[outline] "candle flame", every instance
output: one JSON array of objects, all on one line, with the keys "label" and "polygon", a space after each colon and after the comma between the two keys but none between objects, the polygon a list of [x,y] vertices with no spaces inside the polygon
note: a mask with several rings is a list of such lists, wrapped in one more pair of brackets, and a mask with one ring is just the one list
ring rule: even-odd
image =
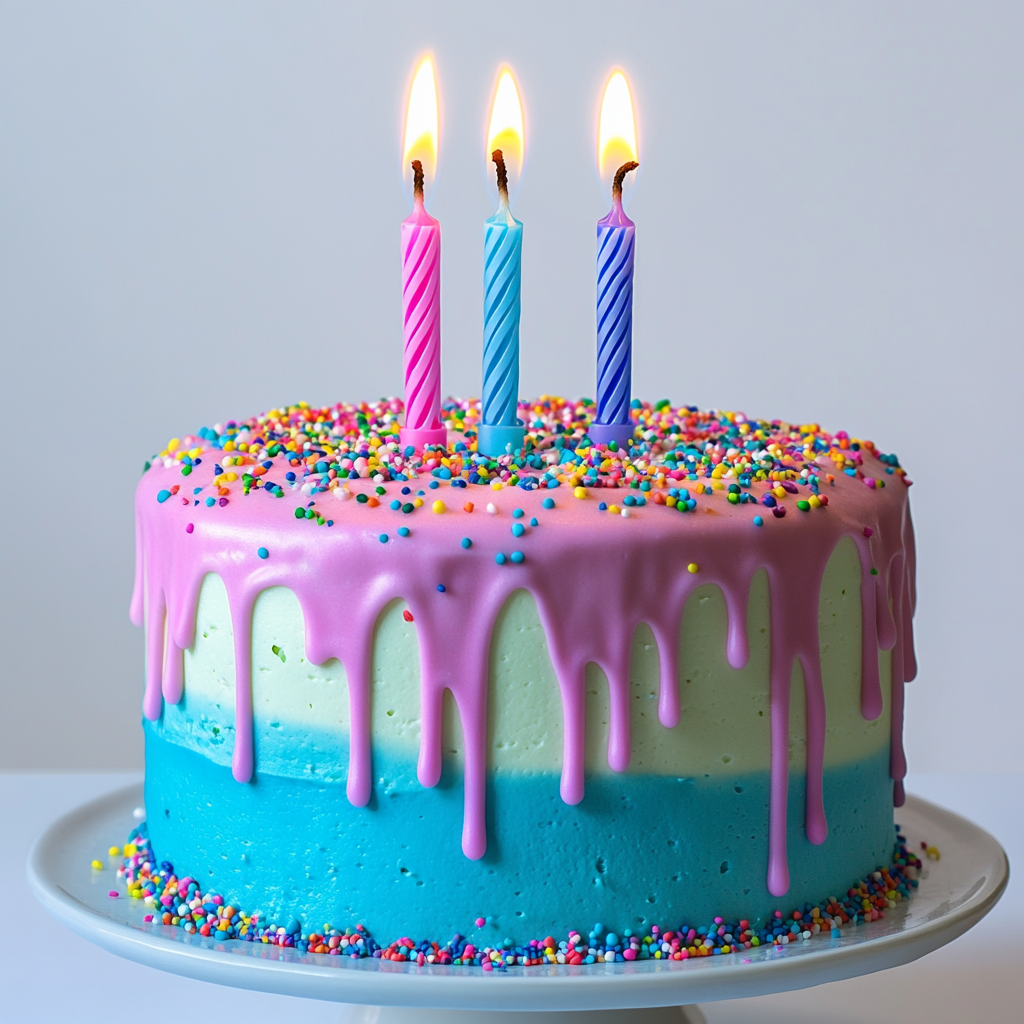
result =
[{"label": "candle flame", "polygon": [[598,158],[599,170],[602,180],[610,179],[617,169],[625,163],[638,160],[634,110],[628,81],[622,71],[614,71],[610,76],[605,88],[600,114],[598,140]]},{"label": "candle flame", "polygon": [[436,170],[438,145],[438,104],[436,84],[432,57],[426,56],[420,62],[415,73],[409,93],[405,128],[403,158],[403,174],[408,179],[411,161],[419,160],[428,181],[432,179]]},{"label": "candle flame", "polygon": [[517,176],[521,172],[524,159],[524,136],[523,115],[519,92],[511,69],[505,65],[500,71],[494,95],[487,137],[486,157],[489,165],[494,150],[501,149],[506,167],[512,175]]}]

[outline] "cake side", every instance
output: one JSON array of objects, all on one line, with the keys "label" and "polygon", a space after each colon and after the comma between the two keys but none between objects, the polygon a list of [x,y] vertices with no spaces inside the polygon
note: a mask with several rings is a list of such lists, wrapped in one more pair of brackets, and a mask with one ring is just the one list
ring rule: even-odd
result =
[{"label": "cake side", "polygon": [[[319,779],[336,789],[342,780],[351,807],[376,806],[377,760],[405,764],[395,777],[411,779],[410,752],[415,749],[415,786],[444,790],[445,748],[460,756],[462,851],[486,864],[488,844],[508,845],[493,828],[504,803],[495,787],[517,772],[538,783],[557,777],[561,808],[586,807],[606,777],[622,796],[623,776],[712,778],[716,754],[665,739],[680,725],[680,682],[694,643],[679,645],[689,599],[724,605],[724,640],[717,657],[760,678],[763,730],[721,764],[735,776],[748,757],[767,793],[767,891],[777,897],[789,889],[792,800],[790,714],[792,676],[799,671],[806,721],[799,761],[805,767],[798,811],[809,846],[827,843],[829,814],[823,788],[842,767],[886,762],[900,798],[902,685],[914,669],[909,641],[913,552],[902,472],[891,458],[843,437],[726,417],[689,416],[665,432],[671,448],[649,438],[627,454],[594,448],[578,430],[568,451],[556,429],[534,438],[528,451],[484,465],[457,439],[447,451],[412,457],[387,439],[388,414],[362,415],[357,436],[345,435],[343,417],[322,417],[317,449],[310,453],[311,413],[296,406],[291,427],[277,414],[245,430],[216,431],[213,447],[221,452],[258,449],[205,468],[197,445],[184,461],[167,456],[144,476],[137,495],[141,565],[133,611],[149,621],[146,716],[155,721],[182,700],[191,665],[201,677],[195,616],[209,587],[222,586],[233,666],[219,703],[229,710],[204,755],[223,762],[229,750],[235,779]],[[837,717],[823,673],[833,647],[818,637],[822,584],[841,547],[860,580],[859,667],[848,675],[859,690],[859,717]],[[510,732],[504,724],[491,633],[526,601],[535,619],[519,629],[540,634],[549,658],[531,655],[548,683],[504,705],[530,711],[544,726],[543,743],[523,720]],[[418,717],[409,692],[386,722],[375,722],[374,635],[398,600],[412,618],[419,646],[420,682],[398,665],[390,674],[419,695]],[[317,670],[288,690],[312,698],[307,729],[269,703],[266,723],[260,710],[270,678],[299,648]],[[259,624],[274,602],[290,603],[299,630],[267,652]],[[842,759],[836,755],[845,734],[891,741]],[[462,737],[444,739],[444,693],[451,693]],[[224,485],[238,459],[250,466],[238,499]],[[890,707],[879,669],[879,649],[893,649]],[[630,483],[620,516],[602,498]],[[700,715],[686,698],[682,736]],[[275,740],[287,733],[298,746],[283,744],[273,772]],[[284,485],[270,476],[289,465],[298,469]],[[681,803],[652,793],[641,802],[655,806]],[[172,480],[196,474],[190,497]],[[722,718],[734,732],[744,717],[733,709]],[[863,728],[884,713],[890,729]],[[770,637],[750,631],[747,609]],[[690,640],[707,645],[710,633],[701,627]],[[715,730],[691,729],[692,736],[707,740]],[[505,474],[493,490],[478,483]],[[338,728],[323,730],[321,712]]]},{"label": "cake side", "polygon": [[[279,588],[257,598],[253,629],[255,775],[260,801],[228,784],[233,725],[233,675],[230,615],[223,587],[209,576],[200,595],[196,645],[186,656],[185,691],[147,735],[149,806],[154,847],[177,864],[210,864],[210,886],[277,919],[358,921],[377,935],[455,933],[485,910],[496,937],[525,928],[556,932],[591,917],[640,930],[663,920],[728,913],[764,922],[778,904],[764,886],[770,757],[769,628],[767,581],[762,573],[752,585],[748,615],[750,658],[743,670],[730,667],[723,653],[728,620],[721,591],[713,585],[699,586],[686,603],[679,639],[681,718],[672,730],[657,722],[658,650],[644,625],[634,635],[630,669],[631,761],[624,775],[613,773],[607,763],[609,708],[607,680],[595,665],[587,673],[586,795],[576,811],[557,799],[562,748],[561,703],[536,606],[526,591],[514,591],[499,614],[491,644],[488,701],[489,834],[500,837],[480,862],[467,861],[459,852],[463,741],[453,700],[445,700],[444,767],[438,794],[426,795],[417,782],[419,671],[415,627],[395,602],[382,613],[375,631],[371,696],[373,796],[367,812],[344,807],[348,719],[343,665],[311,666],[303,655],[303,625],[296,598]],[[806,716],[801,669],[793,669],[790,736],[790,861],[798,903],[885,862],[893,838],[887,806],[889,719],[864,720],[860,710],[860,581],[858,552],[842,541],[826,569],[818,610],[823,682],[828,712],[824,777],[831,840],[816,848],[803,835]],[[189,748],[221,767],[216,770],[160,744]],[[888,700],[888,652],[879,653],[883,693]],[[243,820],[247,827],[232,836],[224,823]]]}]

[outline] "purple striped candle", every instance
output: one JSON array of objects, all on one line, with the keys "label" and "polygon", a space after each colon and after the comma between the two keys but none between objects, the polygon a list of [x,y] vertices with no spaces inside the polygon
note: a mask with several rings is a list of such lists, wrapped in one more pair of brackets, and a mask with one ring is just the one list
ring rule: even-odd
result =
[{"label": "purple striped candle", "polygon": [[600,444],[614,443],[623,448],[633,436],[634,426],[630,415],[632,320],[635,226],[622,208],[622,185],[624,176],[639,166],[634,160],[620,166],[615,175],[612,190],[612,211],[598,223],[597,292],[597,412],[588,432],[592,440]]}]

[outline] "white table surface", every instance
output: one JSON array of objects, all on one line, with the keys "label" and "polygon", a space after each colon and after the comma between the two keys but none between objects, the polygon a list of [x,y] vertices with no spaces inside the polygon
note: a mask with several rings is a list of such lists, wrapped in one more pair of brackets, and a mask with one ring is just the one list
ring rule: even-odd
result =
[{"label": "white table surface", "polygon": [[[171,976],[117,958],[97,948],[53,922],[31,897],[25,881],[25,862],[32,842],[50,821],[84,801],[137,779],[131,774],[0,774],[0,871],[3,921],[0,925],[0,1023],[117,1022],[137,1016],[148,1024],[164,1024],[201,1015],[203,1019],[294,1018],[313,1013],[318,1021],[340,1021],[342,1008],[309,1000],[242,991]],[[931,1024],[988,1019],[999,1022],[1024,1020],[1024,942],[1015,937],[1024,915],[1024,886],[1013,872],[1024,860],[1024,775],[933,775],[911,777],[908,789],[971,818],[999,838],[1011,861],[1011,880],[1003,900],[981,924],[949,946],[912,964],[870,976],[792,993],[703,1005],[708,1024],[815,1024],[871,1021],[875,1024]]]}]

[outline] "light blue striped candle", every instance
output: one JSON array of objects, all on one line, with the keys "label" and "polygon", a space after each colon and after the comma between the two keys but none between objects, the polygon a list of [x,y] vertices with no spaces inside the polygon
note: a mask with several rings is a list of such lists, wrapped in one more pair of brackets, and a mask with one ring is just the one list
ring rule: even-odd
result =
[{"label": "light blue striped candle", "polygon": [[625,445],[633,435],[634,427],[630,416],[632,324],[635,225],[624,212],[621,198],[623,177],[638,165],[630,161],[617,170],[612,191],[613,200],[612,211],[597,224],[597,415],[588,432],[595,443]]},{"label": "light blue striped candle", "polygon": [[481,423],[478,429],[478,451],[491,457],[497,457],[522,447],[525,431],[517,413],[519,390],[519,341],[521,306],[521,264],[523,225],[512,216],[509,207],[504,165],[500,151],[496,150],[493,157],[498,167],[499,207],[497,213],[485,222],[484,245],[484,310],[483,377]]}]

